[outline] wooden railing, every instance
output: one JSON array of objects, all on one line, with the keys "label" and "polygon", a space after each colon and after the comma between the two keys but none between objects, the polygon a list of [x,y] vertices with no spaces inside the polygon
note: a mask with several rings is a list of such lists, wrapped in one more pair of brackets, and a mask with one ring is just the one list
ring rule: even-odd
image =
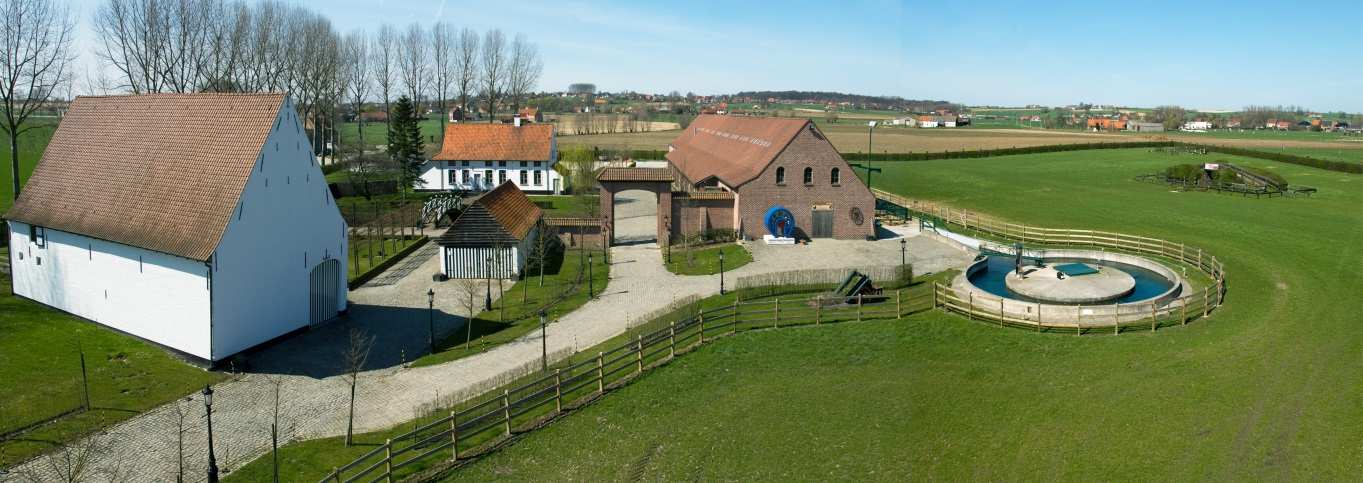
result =
[{"label": "wooden railing", "polygon": [[907,208],[912,216],[950,225],[1002,240],[1021,242],[1032,248],[1044,246],[1093,248],[1166,258],[1183,263],[1205,273],[1213,281],[1201,290],[1187,291],[1175,299],[1097,307],[1066,307],[1062,313],[1040,313],[1045,307],[1054,312],[1056,308],[967,291],[957,290],[939,283],[934,290],[937,306],[972,318],[996,322],[1003,326],[1015,326],[1038,330],[1070,330],[1080,334],[1090,332],[1118,332],[1133,327],[1148,327],[1152,330],[1173,323],[1183,324],[1195,318],[1206,316],[1223,302],[1227,289],[1224,265],[1217,257],[1200,248],[1161,239],[1107,231],[1045,228],[1011,223],[968,210],[956,209],[930,202],[911,199],[876,189],[876,197]]},{"label": "wooden railing", "polygon": [[423,464],[440,460],[453,461],[481,456],[513,436],[535,428],[571,410],[589,404],[603,394],[630,382],[636,377],[706,343],[743,331],[877,319],[897,319],[909,314],[930,310],[934,305],[934,292],[928,283],[875,296],[839,297],[821,296],[747,301],[702,310],[694,309],[679,320],[645,325],[639,334],[613,348],[545,372],[521,384],[482,396],[482,401],[429,422],[393,438],[355,460],[330,472],[321,482],[390,481],[416,473]]}]

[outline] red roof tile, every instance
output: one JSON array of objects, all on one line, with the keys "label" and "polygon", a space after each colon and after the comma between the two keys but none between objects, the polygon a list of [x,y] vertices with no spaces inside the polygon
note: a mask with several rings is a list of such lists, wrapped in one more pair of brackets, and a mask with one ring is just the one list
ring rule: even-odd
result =
[{"label": "red roof tile", "polygon": [[757,177],[784,149],[806,125],[813,125],[806,119],[790,119],[703,115],[696,118],[670,145],[671,149],[665,157],[690,180],[697,183],[714,176],[727,185],[737,187]]},{"label": "red roof tile", "polygon": [[489,123],[447,123],[441,151],[431,159],[446,161],[490,161],[509,160],[524,161],[549,160],[553,150],[554,128],[552,124],[524,124],[518,127],[511,124]]}]

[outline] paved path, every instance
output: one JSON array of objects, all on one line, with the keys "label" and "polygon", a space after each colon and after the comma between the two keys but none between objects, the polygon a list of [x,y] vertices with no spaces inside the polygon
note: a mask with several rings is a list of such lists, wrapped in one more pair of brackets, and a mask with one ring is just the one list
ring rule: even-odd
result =
[{"label": "paved path", "polygon": [[[395,285],[363,287],[351,293],[352,310],[346,320],[292,338],[255,356],[250,373],[215,387],[214,412],[215,445],[220,467],[228,472],[268,452],[275,387],[279,386],[284,442],[342,435],[346,428],[347,386],[339,370],[339,340],[344,340],[351,327],[362,327],[377,338],[369,369],[360,375],[356,405],[356,432],[384,429],[417,417],[423,409],[470,397],[537,369],[542,349],[538,332],[478,355],[431,367],[402,368],[400,354],[422,354],[429,329],[426,290],[432,286],[429,275],[438,269],[436,257],[431,257]],[[706,296],[718,292],[718,276],[678,276],[665,271],[656,243],[612,247],[612,274],[601,296],[547,327],[549,357],[555,360],[618,335],[645,316],[689,295]],[[115,480],[175,480],[177,437],[173,405],[166,405],[124,422],[92,440],[101,448],[91,465]],[[805,246],[768,247],[759,243],[749,245],[755,261],[728,273],[732,277],[802,268],[831,268],[899,264],[899,237],[888,238],[872,242],[824,240]],[[967,265],[971,256],[955,248],[905,228],[911,260],[920,274]],[[190,415],[184,437],[188,481],[202,481],[206,440],[199,396],[192,394],[184,404]],[[438,334],[462,327],[451,283],[436,284],[435,323]],[[44,474],[51,455],[20,466],[17,471]]]},{"label": "paved path", "polygon": [[430,258],[435,257],[438,251],[438,246],[433,239],[437,236],[432,236],[428,242],[393,267],[366,283],[367,286],[375,286],[394,285],[426,263]]}]

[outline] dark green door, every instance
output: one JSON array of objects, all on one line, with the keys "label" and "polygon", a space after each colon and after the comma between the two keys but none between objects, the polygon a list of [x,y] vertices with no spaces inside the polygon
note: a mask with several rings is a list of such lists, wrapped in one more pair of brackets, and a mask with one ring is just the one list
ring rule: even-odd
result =
[{"label": "dark green door", "polygon": [[832,209],[815,209],[811,211],[812,215],[812,225],[811,238],[831,238],[833,235],[833,213]]}]

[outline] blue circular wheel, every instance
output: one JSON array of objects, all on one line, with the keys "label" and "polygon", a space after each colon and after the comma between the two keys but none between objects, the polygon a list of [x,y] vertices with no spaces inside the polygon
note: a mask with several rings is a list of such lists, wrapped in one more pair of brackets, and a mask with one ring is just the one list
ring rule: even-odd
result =
[{"label": "blue circular wheel", "polygon": [[769,233],[774,237],[789,238],[793,236],[795,229],[795,222],[792,213],[781,205],[777,205],[770,208],[766,213],[764,217],[764,223]]}]

